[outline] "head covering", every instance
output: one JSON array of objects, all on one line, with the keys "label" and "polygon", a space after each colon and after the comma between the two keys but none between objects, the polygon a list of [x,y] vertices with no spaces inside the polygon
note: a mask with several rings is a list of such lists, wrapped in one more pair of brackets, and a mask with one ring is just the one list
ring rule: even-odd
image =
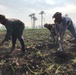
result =
[{"label": "head covering", "polygon": [[56,12],[53,16],[52,18],[56,18],[60,16],[62,16],[61,12]]},{"label": "head covering", "polygon": [[56,23],[60,24],[62,20],[62,16],[61,12],[56,12],[53,16],[52,18],[55,18],[54,23]]},{"label": "head covering", "polygon": [[4,25],[6,20],[5,16],[1,14],[0,15],[0,23]]},{"label": "head covering", "polygon": [[1,14],[0,15],[0,20],[5,20],[5,16]]}]

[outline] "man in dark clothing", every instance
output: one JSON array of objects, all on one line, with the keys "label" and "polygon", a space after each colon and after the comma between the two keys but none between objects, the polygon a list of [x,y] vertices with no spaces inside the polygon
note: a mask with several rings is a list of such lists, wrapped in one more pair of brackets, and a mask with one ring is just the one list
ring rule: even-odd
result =
[{"label": "man in dark clothing", "polygon": [[7,19],[4,15],[0,15],[0,23],[5,26],[7,31],[5,37],[0,44],[1,45],[3,45],[4,42],[9,40],[10,36],[12,37],[12,47],[11,51],[13,51],[15,48],[16,41],[18,38],[21,44],[22,50],[21,48],[22,52],[25,52],[25,47],[24,42],[22,36],[24,28],[25,28],[24,23],[17,19]]},{"label": "man in dark clothing", "polygon": [[44,27],[48,29],[51,33],[53,40],[54,44],[57,44],[58,40],[56,31],[56,27],[55,24],[46,24],[48,23],[44,24]]}]

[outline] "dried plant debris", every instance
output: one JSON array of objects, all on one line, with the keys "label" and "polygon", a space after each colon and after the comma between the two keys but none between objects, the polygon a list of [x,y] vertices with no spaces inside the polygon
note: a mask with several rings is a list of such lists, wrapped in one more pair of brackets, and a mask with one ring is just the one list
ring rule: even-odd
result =
[{"label": "dried plant debris", "polygon": [[[68,35],[65,39],[64,44],[64,51],[57,51],[58,47],[58,44],[54,44],[52,40],[52,38],[49,38],[50,32],[48,30],[44,29],[39,29],[35,30],[29,29],[25,31],[24,32],[24,39],[26,50],[24,54],[21,54],[21,46],[20,48],[19,43],[18,41],[15,49],[12,53],[9,53],[9,52],[11,48],[11,41],[5,43],[3,46],[0,46],[0,75],[75,75],[76,73],[76,43],[71,40],[67,38],[69,38],[69,32],[66,33],[65,36],[68,34]],[[5,32],[6,31],[2,31],[1,33],[0,31],[0,42],[3,39]],[[8,43],[10,42],[10,44]]]}]

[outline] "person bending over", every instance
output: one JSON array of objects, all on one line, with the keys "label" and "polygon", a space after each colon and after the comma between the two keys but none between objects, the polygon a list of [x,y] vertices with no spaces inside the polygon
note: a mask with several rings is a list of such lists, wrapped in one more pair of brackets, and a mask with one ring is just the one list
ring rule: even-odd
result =
[{"label": "person bending over", "polygon": [[52,18],[55,18],[54,22],[56,25],[56,31],[59,33],[60,37],[60,42],[63,46],[63,39],[65,32],[67,29],[71,32],[75,39],[74,39],[76,42],[76,33],[75,28],[73,24],[73,21],[71,20],[72,19],[67,16],[62,16],[62,13],[60,12],[56,12],[53,16]]},{"label": "person bending over", "polygon": [[0,23],[5,26],[7,31],[6,32],[5,38],[4,38],[0,44],[0,46],[3,45],[4,42],[9,40],[11,36],[12,38],[12,47],[10,52],[14,50],[15,48],[16,40],[18,39],[20,42],[22,48],[21,49],[22,52],[25,52],[25,47],[24,42],[22,37],[24,28],[25,28],[25,26],[23,22],[17,19],[9,19],[4,16],[5,15],[0,14]]},{"label": "person bending over", "polygon": [[54,24],[46,24],[48,23],[44,24],[44,27],[48,29],[50,32],[53,39],[53,43],[56,44],[57,44],[58,40],[56,30],[56,25]]}]

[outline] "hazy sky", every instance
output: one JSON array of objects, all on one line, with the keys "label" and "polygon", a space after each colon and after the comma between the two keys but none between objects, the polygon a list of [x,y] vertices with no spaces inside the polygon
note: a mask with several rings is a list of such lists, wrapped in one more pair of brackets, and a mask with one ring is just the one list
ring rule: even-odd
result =
[{"label": "hazy sky", "polygon": [[40,25],[40,14],[39,16],[40,11],[44,11],[45,13],[44,17],[45,21],[45,22],[50,23],[52,23],[52,16],[55,12],[60,11],[58,12],[62,12],[63,15],[68,14],[68,16],[72,18],[73,22],[76,23],[76,0],[0,0],[0,14],[2,14],[6,16],[8,18],[17,18],[21,20],[25,23],[26,26],[31,27],[31,17],[30,19],[29,14],[34,13],[35,13],[38,20],[36,22],[36,26],[39,25]]}]

